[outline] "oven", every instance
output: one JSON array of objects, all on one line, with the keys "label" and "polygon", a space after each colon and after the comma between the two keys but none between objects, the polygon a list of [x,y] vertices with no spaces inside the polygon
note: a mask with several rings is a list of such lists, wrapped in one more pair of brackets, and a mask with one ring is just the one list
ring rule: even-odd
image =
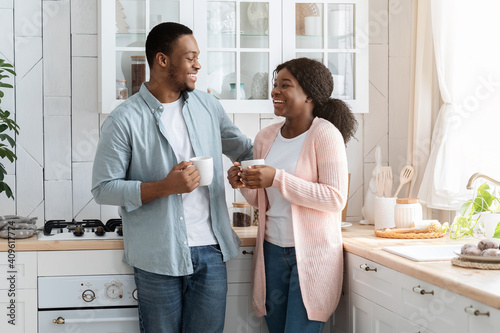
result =
[{"label": "oven", "polygon": [[38,277],[38,319],[39,333],[76,332],[109,333],[138,333],[139,329],[137,305],[137,293],[133,275],[119,275],[73,276]]},{"label": "oven", "polygon": [[[44,257],[44,274],[38,277],[38,333],[72,332],[77,333],[139,333],[139,325],[137,303],[137,292],[133,274],[128,270],[116,270],[111,262],[121,261],[117,253],[112,254],[103,254],[99,251],[71,251],[72,264],[65,266],[59,264],[67,259],[68,254],[57,256],[60,252]],[[43,230],[39,232],[38,239],[42,241],[51,240],[56,241],[83,240],[102,241],[123,239],[121,219],[111,219],[105,224],[98,220],[68,221],[58,220],[50,220],[45,222]],[[59,268],[53,269],[47,275],[47,270],[52,262]],[[106,269],[96,269],[106,263]]]}]

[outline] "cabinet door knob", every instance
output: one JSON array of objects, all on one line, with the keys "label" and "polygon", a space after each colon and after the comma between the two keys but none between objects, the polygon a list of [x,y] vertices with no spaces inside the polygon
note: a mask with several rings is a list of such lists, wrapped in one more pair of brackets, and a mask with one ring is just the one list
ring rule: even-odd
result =
[{"label": "cabinet door knob", "polygon": [[429,294],[434,295],[434,291],[433,290],[431,291],[427,291],[421,288],[420,285],[419,285],[415,287],[414,286],[412,290],[417,293],[423,295]]},{"label": "cabinet door knob", "polygon": [[242,254],[247,255],[253,255],[254,254],[253,251],[248,251],[244,250],[243,249]]},{"label": "cabinet door knob", "polygon": [[489,311],[485,312],[480,312],[480,311],[476,309],[471,305],[472,306],[467,307],[464,309],[466,313],[476,316],[488,316],[489,318],[490,314]]},{"label": "cabinet door knob", "polygon": [[377,272],[377,268],[370,268],[367,264],[363,264],[359,266],[361,267],[360,268],[366,271],[372,271]]}]

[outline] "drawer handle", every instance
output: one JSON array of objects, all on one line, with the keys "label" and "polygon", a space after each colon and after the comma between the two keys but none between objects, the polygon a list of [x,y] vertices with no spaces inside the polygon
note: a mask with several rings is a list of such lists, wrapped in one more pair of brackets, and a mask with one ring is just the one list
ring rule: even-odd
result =
[{"label": "drawer handle", "polygon": [[370,268],[367,264],[363,264],[359,266],[361,267],[360,268],[366,271],[372,271],[377,272],[377,268]]},{"label": "drawer handle", "polygon": [[247,255],[253,255],[254,254],[253,251],[248,251],[244,250],[243,249],[242,254]]},{"label": "drawer handle", "polygon": [[434,295],[434,291],[433,290],[431,291],[427,291],[419,287],[421,286],[419,285],[415,287],[414,286],[412,290],[417,293],[423,295],[429,294]]},{"label": "drawer handle", "polygon": [[471,305],[472,306],[467,307],[464,309],[466,313],[476,316],[488,316],[489,318],[490,314],[489,311],[485,312],[480,312],[480,311],[476,309]]}]

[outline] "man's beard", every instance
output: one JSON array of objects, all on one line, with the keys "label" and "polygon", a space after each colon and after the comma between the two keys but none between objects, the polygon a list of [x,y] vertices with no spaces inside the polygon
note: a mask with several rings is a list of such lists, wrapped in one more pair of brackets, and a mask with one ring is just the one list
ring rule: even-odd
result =
[{"label": "man's beard", "polygon": [[175,88],[179,90],[180,91],[184,91],[184,90],[189,92],[194,90],[194,88],[190,88],[187,84],[186,82],[179,82],[176,77],[175,75],[177,68],[172,64],[171,63],[167,72],[167,76],[168,80],[174,84]]}]

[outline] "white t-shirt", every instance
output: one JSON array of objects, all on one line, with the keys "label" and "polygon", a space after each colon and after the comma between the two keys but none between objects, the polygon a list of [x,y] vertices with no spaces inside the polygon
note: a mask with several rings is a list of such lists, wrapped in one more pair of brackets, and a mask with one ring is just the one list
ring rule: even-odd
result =
[{"label": "white t-shirt", "polygon": [[[218,243],[212,230],[211,225],[208,187],[204,186],[200,186],[190,193],[183,193],[182,196],[184,211],[184,219],[177,222],[186,224],[187,233],[189,246],[198,246],[209,245]],[[173,149],[179,163],[182,161],[186,161],[195,156],[190,140],[188,132],[182,112],[183,98],[181,97],[175,102],[163,104],[163,112],[161,116],[161,120],[168,140]]]},{"label": "white t-shirt", "polygon": [[[265,240],[273,244],[283,247],[291,247],[295,246],[294,240],[291,209],[291,203],[283,197],[278,189],[270,187],[266,189],[270,207],[266,213],[267,217],[265,235]],[[295,174],[296,165],[308,131],[307,131],[296,137],[289,139],[283,138],[280,130],[266,158],[266,164],[277,169],[281,169],[290,174]]]}]

